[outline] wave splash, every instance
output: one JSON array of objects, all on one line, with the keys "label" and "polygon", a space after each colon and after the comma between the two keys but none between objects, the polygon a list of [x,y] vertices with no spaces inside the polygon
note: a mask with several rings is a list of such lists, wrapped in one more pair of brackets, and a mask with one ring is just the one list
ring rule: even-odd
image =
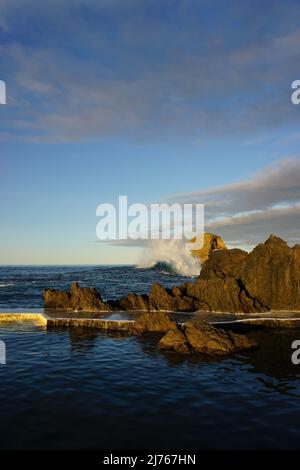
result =
[{"label": "wave splash", "polygon": [[201,269],[201,265],[199,260],[191,254],[191,252],[185,248],[185,242],[181,240],[156,240],[150,242],[146,248],[143,255],[143,259],[137,266],[141,268],[152,268],[168,274],[174,274],[189,276],[198,276]]}]

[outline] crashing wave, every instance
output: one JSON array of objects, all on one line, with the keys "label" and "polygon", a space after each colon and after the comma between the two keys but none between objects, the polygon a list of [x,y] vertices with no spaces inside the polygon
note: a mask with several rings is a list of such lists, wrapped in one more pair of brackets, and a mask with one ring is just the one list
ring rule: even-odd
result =
[{"label": "crashing wave", "polygon": [[143,259],[138,266],[142,268],[150,268],[162,271],[168,274],[175,274],[187,276],[198,276],[200,272],[201,266],[198,258],[193,256],[190,251],[185,248],[185,243],[180,240],[156,240],[151,242],[144,252]]},{"label": "crashing wave", "polygon": [[155,265],[150,268],[150,269],[161,272],[165,274],[174,274],[172,275],[180,274],[176,271],[176,267],[171,263],[163,261],[158,261]]}]

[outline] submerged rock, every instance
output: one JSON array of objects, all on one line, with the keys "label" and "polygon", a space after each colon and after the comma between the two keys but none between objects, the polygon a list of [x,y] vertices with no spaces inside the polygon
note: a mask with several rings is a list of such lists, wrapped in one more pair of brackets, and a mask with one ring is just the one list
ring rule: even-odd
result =
[{"label": "submerged rock", "polygon": [[258,345],[255,340],[247,336],[233,333],[212,326],[207,322],[200,320],[192,320],[184,324],[181,332],[179,329],[170,331],[162,338],[159,344],[160,348],[167,350],[184,353],[193,352],[201,353],[209,355],[227,355],[236,352],[256,348]]},{"label": "submerged rock", "polygon": [[89,312],[103,312],[110,311],[109,305],[103,302],[100,295],[95,288],[80,288],[77,282],[73,282],[71,286],[70,292],[48,289],[45,290],[43,295],[44,299],[44,308],[49,309],[70,311],[80,311],[78,310]]},{"label": "submerged rock", "polygon": [[296,245],[291,249],[285,241],[274,235],[271,235],[266,242],[257,246],[248,256],[243,264],[241,271],[241,281],[249,295],[254,298],[262,304],[273,310],[300,310],[300,246]]},{"label": "submerged rock", "polygon": [[160,341],[159,343],[159,347],[164,350],[169,350],[177,352],[186,354],[191,352],[190,351],[189,344],[184,334],[178,329],[173,329],[175,330],[169,330],[166,334]]},{"label": "submerged rock", "polygon": [[164,333],[168,332],[170,330],[176,330],[177,326],[176,322],[171,319],[170,315],[164,312],[153,312],[149,313],[144,313],[132,324],[131,331],[137,334],[141,334],[149,332]]}]

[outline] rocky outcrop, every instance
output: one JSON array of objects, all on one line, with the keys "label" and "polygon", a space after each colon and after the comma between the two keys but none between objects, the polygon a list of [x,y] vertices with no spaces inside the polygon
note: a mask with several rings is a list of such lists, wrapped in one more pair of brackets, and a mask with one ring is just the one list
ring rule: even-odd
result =
[{"label": "rocky outcrop", "polygon": [[204,264],[197,280],[167,290],[158,284],[154,284],[151,289],[149,295],[137,295],[132,293],[118,300],[104,303],[95,289],[81,288],[75,283],[71,286],[71,292],[64,292],[47,289],[44,293],[45,308],[68,310],[100,311],[119,310],[146,311],[171,311],[190,312],[199,310],[211,312],[252,313],[273,310],[300,310],[300,244],[290,248],[287,243],[272,234],[265,243],[259,245],[249,254],[243,250],[235,249],[220,249],[212,250],[208,259]]},{"label": "rocky outcrop", "polygon": [[184,353],[195,352],[210,355],[228,355],[240,351],[249,350],[257,347],[258,345],[255,340],[247,336],[233,333],[212,326],[206,322],[201,320],[194,320],[188,322],[183,325],[182,330],[178,329],[169,331],[161,340],[159,344],[160,348],[177,352]]},{"label": "rocky outcrop", "polygon": [[79,287],[78,283],[74,282],[71,286],[70,292],[48,289],[44,290],[44,305],[46,309],[70,311],[101,312],[111,311],[109,305],[103,302],[100,295],[95,288],[83,288]]},{"label": "rocky outcrop", "polygon": [[242,266],[240,279],[248,295],[256,299],[262,304],[273,310],[300,310],[300,245],[296,245],[291,249],[285,241],[272,234],[266,242],[257,246],[247,257]]},{"label": "rocky outcrop", "polygon": [[120,299],[112,303],[114,310],[148,311],[195,311],[194,299],[186,295],[186,285],[179,286],[172,289],[165,289],[156,282],[151,288],[149,295],[136,295],[131,293],[127,296]]},{"label": "rocky outcrop", "polygon": [[200,273],[200,279],[210,280],[213,279],[223,279],[230,278],[239,279],[241,274],[241,268],[244,262],[248,256],[248,252],[238,249],[231,249],[229,250],[220,250],[213,252],[203,266]]},{"label": "rocky outcrop", "polygon": [[272,234],[266,242],[257,246],[250,254],[240,249],[220,249],[212,251],[208,259],[204,264],[198,279],[194,282],[187,283],[172,289],[165,289],[158,284],[154,284],[148,296],[135,296],[133,293],[117,302],[118,307],[125,310],[192,311],[214,311],[218,312],[245,313],[263,312],[271,310],[300,310],[300,244],[290,248],[286,242]]},{"label": "rocky outcrop", "polygon": [[223,279],[217,278],[208,280],[200,278],[195,283],[190,282],[172,289],[166,289],[158,284],[152,286],[149,296],[140,296],[131,294],[117,302],[114,303],[114,309],[118,310],[147,311],[169,311],[192,312],[200,310],[209,312],[213,311],[218,312],[229,312],[234,313],[243,312],[247,313],[267,311],[269,309],[256,300],[252,298],[248,295],[239,281],[233,278],[227,278]]},{"label": "rocky outcrop", "polygon": [[170,316],[166,313],[162,312],[155,312],[151,313],[143,313],[136,321],[132,323],[131,331],[136,334],[151,333],[165,333],[171,330],[176,330],[177,326],[176,322],[172,320]]},{"label": "rocky outcrop", "polygon": [[204,234],[199,236],[200,237],[195,237],[191,240],[191,244],[199,241],[202,245],[202,248],[197,250],[192,250],[192,255],[199,258],[201,264],[204,264],[207,260],[212,252],[219,249],[225,249],[227,248],[225,243],[221,237],[217,235],[205,232]]},{"label": "rocky outcrop", "polygon": [[191,352],[190,347],[186,337],[185,336],[178,328],[177,329],[169,330],[163,337],[160,341],[159,344],[160,349],[174,351],[179,353],[183,353],[186,354]]}]

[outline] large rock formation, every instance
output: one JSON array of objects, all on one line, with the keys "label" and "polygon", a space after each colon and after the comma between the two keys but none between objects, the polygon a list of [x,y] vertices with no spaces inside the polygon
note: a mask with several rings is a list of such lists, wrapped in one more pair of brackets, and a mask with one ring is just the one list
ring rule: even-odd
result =
[{"label": "large rock formation", "polygon": [[167,313],[161,312],[154,312],[152,313],[143,313],[136,321],[132,323],[131,331],[136,334],[151,333],[165,333],[171,330],[176,330],[177,326],[175,321],[173,321]]},{"label": "large rock formation", "polygon": [[196,241],[202,243],[202,248],[197,250],[192,250],[192,255],[199,258],[201,264],[204,264],[207,260],[212,252],[219,249],[225,249],[227,248],[225,243],[221,237],[217,235],[206,232],[204,234],[199,236],[200,237],[195,237],[191,240],[191,244],[195,243]]},{"label": "large rock formation", "polygon": [[264,244],[259,244],[247,257],[242,265],[240,278],[245,289],[251,297],[256,299],[262,304],[273,310],[300,310],[300,245],[296,245],[291,249],[286,242],[272,234]]},{"label": "large rock formation", "polygon": [[100,295],[95,288],[83,288],[79,287],[78,282],[72,283],[70,292],[48,289],[44,290],[44,305],[46,309],[70,311],[103,312],[110,311],[109,305],[103,302]]},{"label": "large rock formation", "polygon": [[234,278],[235,279],[240,278],[241,268],[244,262],[248,256],[248,252],[238,249],[232,249],[228,250],[221,250],[213,252],[203,266],[200,273],[200,278],[205,280],[218,279]]},{"label": "large rock formation", "polygon": [[74,282],[70,293],[47,289],[44,293],[45,308],[68,310],[102,311],[117,310],[150,311],[210,311],[235,313],[240,312],[248,313],[272,310],[300,310],[300,244],[290,248],[286,242],[272,234],[265,243],[259,245],[250,253],[237,249],[220,249],[211,251],[209,258],[204,264],[199,276],[195,282],[189,282],[171,289],[166,289],[158,284],[154,284],[151,289],[149,295],[139,295],[131,294],[116,301],[104,303],[95,289],[81,288]]},{"label": "large rock formation", "polygon": [[175,351],[181,353],[191,353],[195,352],[213,355],[225,355],[240,351],[247,350],[257,347],[257,342],[250,337],[223,330],[212,326],[208,323],[199,319],[195,319],[188,321],[182,325],[177,324],[168,313],[162,312],[153,312],[149,313],[143,313],[132,325],[130,331],[135,334],[154,333],[165,333],[159,344],[160,349]]},{"label": "large rock formation", "polygon": [[247,336],[225,331],[214,327],[208,324],[207,322],[199,320],[193,320],[185,323],[180,331],[180,328],[170,330],[161,340],[159,344],[160,348],[182,353],[196,352],[211,355],[227,355],[235,352],[252,349],[258,346],[255,340]]},{"label": "large rock formation", "polygon": [[229,250],[225,249],[213,250],[205,263],[197,280],[171,289],[165,289],[157,284],[153,285],[148,296],[139,296],[132,294],[115,303],[117,309],[133,310],[197,311],[195,310],[240,313],[264,312],[271,310],[300,310],[300,244],[290,248],[286,242],[272,234],[265,243],[259,245],[249,254],[243,250],[235,249]]},{"label": "large rock formation", "polygon": [[164,350],[174,351],[179,353],[183,353],[186,354],[191,352],[190,346],[187,339],[183,333],[183,332],[177,328],[168,331],[159,342],[159,347]]}]

